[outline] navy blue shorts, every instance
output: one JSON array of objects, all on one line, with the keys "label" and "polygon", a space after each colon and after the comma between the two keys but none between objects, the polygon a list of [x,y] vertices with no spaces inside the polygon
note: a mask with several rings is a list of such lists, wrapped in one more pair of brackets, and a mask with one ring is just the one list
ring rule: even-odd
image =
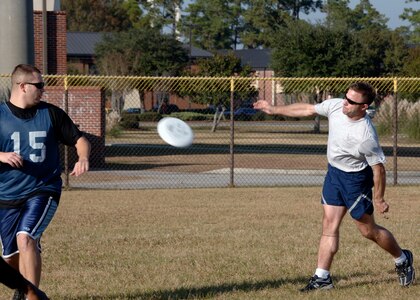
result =
[{"label": "navy blue shorts", "polygon": [[39,250],[40,250],[40,239],[42,234],[52,219],[58,207],[58,199],[54,199],[54,197],[45,195],[37,195],[30,198],[19,207],[5,208],[0,209],[0,234],[3,250],[3,257],[6,258],[18,253],[17,241],[16,239],[17,235],[22,233],[28,235],[37,241]]},{"label": "navy blue shorts", "polygon": [[365,213],[371,215],[374,210],[372,200],[373,176],[373,172],[370,166],[361,171],[355,172],[344,172],[328,164],[328,169],[323,186],[321,203],[334,206],[346,206],[352,218],[359,220]]}]

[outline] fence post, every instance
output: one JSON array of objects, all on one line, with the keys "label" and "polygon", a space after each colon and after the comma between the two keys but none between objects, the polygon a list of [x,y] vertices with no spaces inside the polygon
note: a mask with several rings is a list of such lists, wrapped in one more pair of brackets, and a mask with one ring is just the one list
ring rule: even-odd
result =
[{"label": "fence post", "polygon": [[[70,188],[69,179],[69,150],[67,145],[65,145],[64,148],[64,186],[65,190]],[[68,114],[69,105],[68,104],[68,81],[67,74],[64,78],[64,111]]]},{"label": "fence post", "polygon": [[230,182],[229,186],[234,188],[234,135],[234,79],[232,76],[230,81],[231,85],[230,92],[231,92],[230,99]]},{"label": "fence post", "polygon": [[397,162],[398,152],[398,95],[397,97],[398,89],[398,85],[397,78],[394,78],[393,83],[394,83],[393,98],[393,121],[392,125],[393,129],[393,171],[394,169],[393,176],[393,184],[394,186],[398,184],[398,166]]}]

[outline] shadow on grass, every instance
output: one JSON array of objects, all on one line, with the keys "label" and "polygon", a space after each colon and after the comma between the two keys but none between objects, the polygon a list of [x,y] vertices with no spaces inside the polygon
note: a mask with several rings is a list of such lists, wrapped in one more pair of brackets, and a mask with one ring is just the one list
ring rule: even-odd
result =
[{"label": "shadow on grass", "polygon": [[[268,289],[276,289],[287,284],[300,285],[304,286],[308,281],[309,277],[299,277],[294,279],[289,279],[267,280],[256,282],[247,281],[240,283],[230,283],[218,285],[197,287],[172,289],[170,290],[161,290],[148,292],[128,293],[130,292],[117,293],[106,295],[87,295],[75,297],[65,297],[62,299],[71,300],[85,300],[90,299],[94,300],[105,299],[146,299],[150,300],[179,299],[208,298],[226,293],[237,292],[253,292]],[[373,280],[372,278],[361,281],[352,282],[339,287],[345,289],[356,286],[360,286],[383,282],[391,282],[396,281],[391,279],[377,280]],[[366,273],[356,273],[346,276],[340,276],[335,278],[335,282],[346,281],[359,277],[367,276],[371,277],[373,275]]]},{"label": "shadow on grass", "polygon": [[157,300],[170,299],[181,299],[204,298],[210,297],[226,293],[241,291],[245,292],[258,290],[278,288],[283,285],[289,283],[303,282],[303,277],[302,279],[292,280],[267,280],[259,282],[248,282],[224,284],[218,285],[198,287],[171,289],[173,290],[164,290],[147,292],[131,293],[118,293],[110,295],[94,295],[64,298],[68,300],[83,300],[92,299],[96,300],[101,299],[153,299]]}]

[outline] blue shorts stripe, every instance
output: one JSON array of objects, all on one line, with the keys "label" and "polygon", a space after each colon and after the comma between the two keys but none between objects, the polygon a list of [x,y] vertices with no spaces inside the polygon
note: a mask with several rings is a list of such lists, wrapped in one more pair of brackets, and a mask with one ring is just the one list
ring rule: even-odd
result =
[{"label": "blue shorts stripe", "polygon": [[57,204],[54,200],[53,202],[53,197],[49,197],[48,202],[42,215],[38,222],[30,233],[35,239],[39,238],[45,230],[48,225],[51,221],[57,209]]}]

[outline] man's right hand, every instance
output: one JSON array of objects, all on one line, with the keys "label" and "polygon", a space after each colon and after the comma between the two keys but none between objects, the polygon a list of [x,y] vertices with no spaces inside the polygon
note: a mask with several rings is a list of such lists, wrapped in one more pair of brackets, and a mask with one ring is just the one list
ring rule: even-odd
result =
[{"label": "man's right hand", "polygon": [[268,114],[272,114],[272,105],[271,105],[265,100],[259,100],[253,104],[254,109],[260,110]]},{"label": "man's right hand", "polygon": [[0,155],[0,162],[7,164],[15,168],[21,168],[23,165],[23,158],[18,154],[14,152],[1,152]]}]

